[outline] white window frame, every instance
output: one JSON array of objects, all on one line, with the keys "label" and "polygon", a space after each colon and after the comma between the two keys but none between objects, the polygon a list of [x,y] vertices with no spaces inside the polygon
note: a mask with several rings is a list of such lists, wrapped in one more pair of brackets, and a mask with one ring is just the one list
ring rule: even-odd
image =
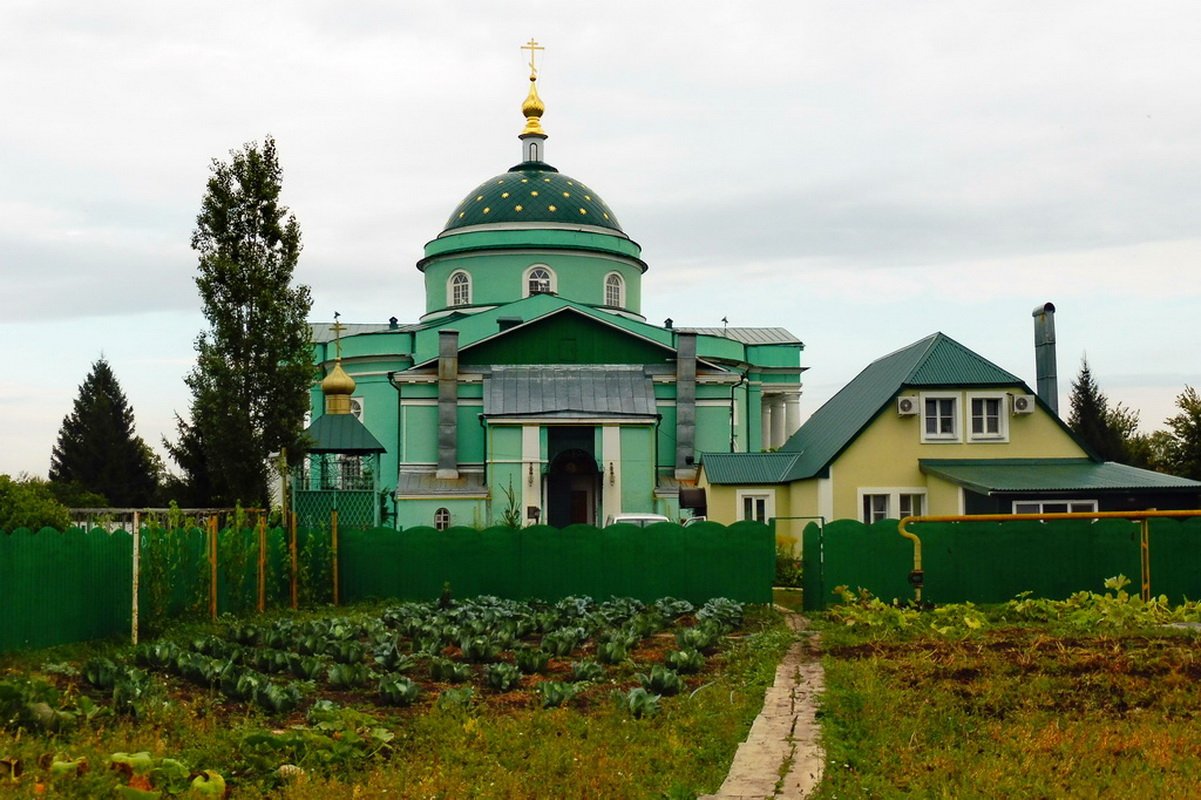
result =
[{"label": "white window frame", "polygon": [[[456,270],[447,278],[447,305],[453,307],[470,305],[472,301],[472,282],[470,273],[463,270]],[[465,298],[461,303],[456,296],[456,290],[461,286],[465,287],[464,292]],[[461,276],[466,280],[460,283],[456,283],[456,279]]]},{"label": "white window frame", "polygon": [[[1045,511],[1047,505],[1063,505],[1071,513],[1097,513],[1099,507],[1097,499],[1071,499],[1025,500],[1019,500],[1011,502],[1011,513],[1022,514],[1032,513],[1036,514],[1051,513],[1065,513],[1058,511]],[[1019,511],[1019,506],[1035,506],[1037,510],[1024,509]]]},{"label": "white window frame", "polygon": [[[603,285],[604,297],[604,303],[605,307],[625,308],[626,302],[625,282],[624,278],[620,273],[614,272],[610,272],[605,276]],[[611,279],[616,279],[617,299],[617,303],[611,303],[609,295],[610,283]]]},{"label": "white window frame", "polygon": [[[962,420],[963,413],[961,397],[960,393],[933,392],[920,394],[921,412],[921,442],[937,443],[960,442],[963,425]],[[952,427],[952,431],[948,433],[943,432],[929,433],[927,429],[927,422],[928,418],[927,405],[931,401],[951,401],[952,405],[950,418]]]},{"label": "white window frame", "polygon": [[[549,293],[553,294],[557,293],[557,276],[555,272],[548,264],[531,264],[523,273],[523,297],[529,297],[533,294],[545,293]],[[547,273],[548,279],[545,291],[539,292],[531,292],[531,285],[532,275],[537,270],[542,270]]]},{"label": "white window frame", "polygon": [[440,507],[435,510],[433,521],[433,527],[440,532],[446,530],[451,526],[452,518],[451,513],[447,507]]},{"label": "white window frame", "polygon": [[894,518],[899,519],[903,516],[910,516],[900,514],[902,496],[911,497],[920,497],[921,508],[912,516],[918,516],[928,512],[928,496],[926,487],[900,486],[902,487],[860,487],[857,491],[857,501],[858,519],[868,525],[877,520],[867,520],[864,507],[865,498],[869,496],[883,496],[887,498],[884,518]]},{"label": "white window frame", "polygon": [[[775,489],[752,489],[750,490],[737,490],[736,495],[736,508],[739,520],[753,519],[767,523],[776,515],[774,507]],[[763,520],[758,520],[754,517],[746,517],[744,506],[748,500],[754,502],[762,501]]]},{"label": "white window frame", "polygon": [[362,423],[365,415],[365,402],[363,397],[359,396],[350,398],[350,414]]},{"label": "white window frame", "polygon": [[[966,426],[967,436],[970,441],[996,441],[1003,442],[1008,441],[1009,435],[1008,421],[1009,417],[1008,398],[1004,392],[981,392],[979,393],[968,393],[965,406]],[[994,433],[987,432],[979,433],[974,433],[974,424],[976,417],[973,406],[976,401],[991,401],[997,401],[998,412],[997,416],[998,426],[998,431]]]}]

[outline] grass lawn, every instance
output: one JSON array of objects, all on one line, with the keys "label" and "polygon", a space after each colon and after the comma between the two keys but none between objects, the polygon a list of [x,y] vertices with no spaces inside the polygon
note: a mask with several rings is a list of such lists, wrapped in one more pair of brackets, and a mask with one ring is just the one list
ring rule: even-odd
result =
[{"label": "grass lawn", "polygon": [[1196,605],[1174,610],[1121,593],[1103,596],[1082,594],[1064,602],[1021,600],[996,608],[953,607],[918,613],[860,606],[831,612],[816,626],[822,630],[827,693],[820,706],[827,765],[818,798],[905,797],[988,798],[1032,798],[1144,796],[1186,798],[1201,796],[1201,651],[1198,631],[1178,621],[1199,616]]},{"label": "grass lawn", "polygon": [[[111,797],[120,785],[127,796],[200,796],[192,786],[204,769],[218,772],[233,797],[610,798],[686,798],[718,788],[792,637],[779,615],[765,608],[747,607],[731,622],[670,606],[573,607],[543,605],[514,610],[506,606],[469,612],[424,604],[420,613],[381,607],[296,616],[285,615],[179,629],[137,651],[109,643],[0,657],[0,797]],[[689,660],[674,654],[686,651],[702,654]]]}]

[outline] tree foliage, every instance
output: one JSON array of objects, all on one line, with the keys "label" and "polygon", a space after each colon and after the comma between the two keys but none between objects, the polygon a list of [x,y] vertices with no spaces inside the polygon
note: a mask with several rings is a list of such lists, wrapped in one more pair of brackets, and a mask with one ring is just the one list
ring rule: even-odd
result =
[{"label": "tree foliage", "polygon": [[149,505],[155,496],[160,468],[157,457],[135,432],[133,412],[108,362],[102,356],[94,364],[81,385],[71,413],[64,418],[52,455],[49,477],[59,498],[74,505],[110,505],[120,507],[136,507]]},{"label": "tree foliage", "polygon": [[208,490],[207,502],[229,505],[239,501],[249,506],[267,501],[267,461],[270,454],[284,448],[297,451],[313,372],[307,317],[312,303],[308,286],[291,284],[301,248],[300,230],[294,216],[280,202],[282,175],[274,140],[268,136],[261,145],[251,142],[232,152],[230,162],[214,160],[191,243],[199,259],[197,284],[209,328],[196,338],[197,364],[185,380],[192,392],[190,423],[180,420],[180,440],[167,446],[195,491]]},{"label": "tree foliage", "polygon": [[23,475],[14,480],[8,475],[0,475],[0,531],[11,532],[21,527],[36,531],[46,527],[64,531],[69,525],[68,509],[56,500],[47,481]]},{"label": "tree foliage", "polygon": [[1164,421],[1168,428],[1162,440],[1165,465],[1171,473],[1201,481],[1201,396],[1194,387],[1186,385],[1184,391],[1177,397],[1176,404],[1180,412]]},{"label": "tree foliage", "polygon": [[1092,376],[1087,358],[1083,358],[1080,371],[1072,386],[1068,425],[1089,450],[1105,461],[1116,461],[1146,468],[1152,465],[1149,460],[1150,445],[1138,431],[1140,413],[1119,403],[1112,407]]}]

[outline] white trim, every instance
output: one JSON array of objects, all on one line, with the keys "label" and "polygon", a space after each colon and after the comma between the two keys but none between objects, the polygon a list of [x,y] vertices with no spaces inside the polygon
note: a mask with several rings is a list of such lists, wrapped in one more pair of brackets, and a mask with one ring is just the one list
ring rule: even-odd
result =
[{"label": "white trim", "polygon": [[[944,443],[953,442],[957,443],[962,441],[963,421],[963,403],[961,394],[957,392],[923,392],[919,395],[920,399],[921,441],[925,443]],[[952,411],[950,418],[953,428],[951,433],[939,433],[931,434],[927,432],[927,401],[951,400],[953,404]]]},{"label": "white trim", "polygon": [[864,516],[864,496],[886,496],[888,500],[884,518],[900,518],[900,496],[920,495],[923,499],[922,503],[923,507],[919,513],[928,513],[929,505],[926,487],[913,487],[909,486],[893,487],[867,487],[857,488],[857,498],[856,517],[861,522],[868,523]]},{"label": "white trim", "polygon": [[[619,272],[611,271],[605,275],[602,284],[602,302],[603,306],[611,308],[626,308],[626,282],[624,277]],[[618,303],[613,303],[609,302],[609,283],[611,278],[617,278],[617,285]]]},{"label": "white trim", "polygon": [[559,426],[564,425],[579,426],[616,425],[620,426],[629,425],[645,425],[654,424],[656,417],[651,415],[618,418],[604,417],[549,417],[545,418],[535,417],[490,417],[486,418],[488,425],[524,425]]},{"label": "white trim", "polygon": [[[435,398],[406,398],[401,401],[402,406],[424,407],[427,406],[438,406],[439,400]],[[483,407],[483,400],[478,398],[457,399],[457,407]]]},{"label": "white trim", "polygon": [[[472,304],[473,284],[472,278],[469,272],[463,269],[454,269],[447,278],[446,289],[446,305],[451,308],[457,308],[463,306],[468,306]],[[456,283],[455,279],[459,276],[463,276],[467,280],[465,281],[466,291],[466,298],[465,302],[455,302],[455,295]]]},{"label": "white trim", "polygon": [[[522,274],[522,297],[527,298],[534,294],[557,294],[557,275],[554,269],[550,265],[543,263],[534,263],[527,267]],[[547,274],[547,278],[544,290],[536,293],[531,293],[530,288],[531,276],[535,270],[542,270]]]},{"label": "white trim", "polygon": [[[542,509],[543,505],[542,499],[542,471],[541,430],[539,425],[527,425],[522,427],[522,440],[521,493],[522,501],[521,514],[524,525],[533,523],[525,517],[528,508],[532,506]],[[545,521],[540,517],[539,521]]]},{"label": "white trim", "polygon": [[748,519],[744,515],[744,500],[749,499],[755,500],[763,498],[764,524],[775,516],[775,501],[776,487],[751,487],[736,490],[736,501],[735,514],[738,521]]},{"label": "white trim", "polygon": [[[1008,398],[1006,392],[968,392],[964,410],[965,418],[965,424],[964,429],[969,442],[1007,442],[1009,438],[1009,419]],[[972,406],[974,400],[995,400],[998,404],[998,432],[975,434],[972,429],[974,416]]]},{"label": "white trim", "polygon": [[621,514],[622,482],[622,466],[621,425],[604,425],[601,430],[602,470],[601,469],[602,507],[601,517],[607,519],[609,515]]},{"label": "white trim", "polygon": [[[1063,513],[1071,511],[1077,513],[1093,513],[1098,511],[1099,505],[1096,499],[1075,498],[1075,499],[1016,500],[1011,502],[1011,513]],[[1045,511],[1045,507],[1050,504],[1065,505],[1065,512],[1051,512]],[[1017,505],[1035,505],[1039,506],[1039,511],[1017,511]],[[1074,505],[1086,505],[1091,507],[1083,510],[1075,510],[1070,507]]]}]

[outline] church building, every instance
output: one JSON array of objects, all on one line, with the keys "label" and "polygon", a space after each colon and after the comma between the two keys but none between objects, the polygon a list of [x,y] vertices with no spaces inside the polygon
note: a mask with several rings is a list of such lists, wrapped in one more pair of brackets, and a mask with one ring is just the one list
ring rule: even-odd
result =
[{"label": "church building", "polygon": [[[425,312],[416,322],[312,324],[318,379],[311,392],[315,426],[325,407],[321,383],[338,369],[338,391],[349,396],[349,409],[384,452],[371,454],[372,483],[385,493],[397,527],[544,523],[559,527],[577,523],[600,524],[617,513],[652,512],[680,518],[679,489],[695,485],[701,453],[755,452],[780,447],[799,426],[802,342],[783,328],[697,327],[648,323],[642,313],[643,277],[651,267],[596,189],[548,164],[534,56],[540,48],[530,41],[530,89],[522,105],[521,163],[480,183],[460,200],[416,267],[424,276]],[[339,455],[341,469],[358,479],[365,468],[362,454]]]}]

